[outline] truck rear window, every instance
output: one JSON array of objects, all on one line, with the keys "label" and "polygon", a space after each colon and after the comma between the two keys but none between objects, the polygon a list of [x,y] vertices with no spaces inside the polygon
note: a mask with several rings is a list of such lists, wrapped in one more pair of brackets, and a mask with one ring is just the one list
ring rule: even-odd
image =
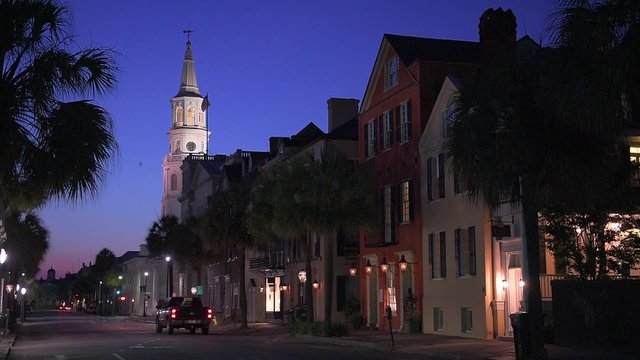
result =
[{"label": "truck rear window", "polygon": [[185,297],[183,302],[182,306],[187,307],[202,307],[201,299],[197,297]]}]

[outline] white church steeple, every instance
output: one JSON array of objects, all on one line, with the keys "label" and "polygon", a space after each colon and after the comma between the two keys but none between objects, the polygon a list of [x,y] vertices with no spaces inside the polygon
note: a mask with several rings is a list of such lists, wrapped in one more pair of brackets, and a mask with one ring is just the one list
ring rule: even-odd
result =
[{"label": "white church steeple", "polygon": [[175,215],[179,220],[181,216],[181,208],[178,200],[182,191],[182,173],[181,169],[182,161],[190,154],[208,154],[208,142],[210,133],[207,126],[207,109],[209,105],[208,98],[201,95],[197,84],[195,66],[190,39],[191,30],[185,30],[188,36],[183,63],[180,87],[177,94],[171,98],[171,126],[167,132],[169,141],[168,154],[164,156],[163,167],[163,195],[161,203],[161,216]]}]

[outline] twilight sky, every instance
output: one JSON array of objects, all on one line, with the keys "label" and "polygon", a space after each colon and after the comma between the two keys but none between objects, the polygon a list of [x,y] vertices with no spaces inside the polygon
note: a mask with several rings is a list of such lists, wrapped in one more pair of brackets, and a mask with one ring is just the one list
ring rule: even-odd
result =
[{"label": "twilight sky", "polygon": [[331,97],[362,98],[382,37],[384,33],[446,39],[478,41],[478,18],[489,7],[511,8],[517,17],[518,38],[526,34],[538,41],[543,38],[548,16],[554,9],[555,0],[395,0],[333,0],[311,1],[289,0],[241,0],[191,1],[141,0],[129,1],[69,0],[68,4],[73,15],[73,29],[78,47],[105,46],[118,51],[119,85],[113,94],[96,100],[113,115],[120,154],[98,197],[80,204],[51,203],[40,212],[51,233],[50,251],[41,265],[42,275],[52,266],[60,278],[67,272],[76,272],[83,263],[93,262],[97,253],[105,246],[119,256],[130,250],[139,250],[153,221],[158,220],[162,190],[162,160],[168,149],[167,131],[171,120],[169,99],[176,94],[179,86],[186,39],[183,29],[194,29],[191,39],[199,88],[203,95],[208,93],[212,106],[209,110],[210,154],[231,154],[237,149],[267,151],[269,136],[291,136],[311,121],[326,131],[326,100]]}]

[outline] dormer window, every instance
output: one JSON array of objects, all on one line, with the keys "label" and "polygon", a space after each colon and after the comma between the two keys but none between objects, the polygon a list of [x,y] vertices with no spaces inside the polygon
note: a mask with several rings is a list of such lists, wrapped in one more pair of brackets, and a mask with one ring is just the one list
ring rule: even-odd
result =
[{"label": "dormer window", "polygon": [[385,65],[385,90],[386,90],[398,84],[398,79],[399,61],[397,56],[393,56]]}]

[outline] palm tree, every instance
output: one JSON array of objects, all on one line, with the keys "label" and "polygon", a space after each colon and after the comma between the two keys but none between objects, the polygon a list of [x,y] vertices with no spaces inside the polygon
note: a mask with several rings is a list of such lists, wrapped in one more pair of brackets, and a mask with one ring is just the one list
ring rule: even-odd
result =
[{"label": "palm tree", "polygon": [[251,173],[244,176],[239,183],[230,184],[228,188],[222,189],[214,194],[211,199],[206,213],[202,217],[203,229],[210,244],[212,255],[216,252],[212,249],[217,249],[218,256],[222,255],[222,251],[229,249],[237,251],[238,257],[236,262],[240,276],[239,282],[241,286],[239,295],[241,316],[241,328],[248,328],[247,311],[246,276],[245,262],[247,248],[256,245],[255,238],[249,233],[249,210],[251,202],[251,193],[257,173]]},{"label": "palm tree", "polygon": [[[306,153],[280,165],[273,175],[272,187],[262,191],[273,192],[273,220],[276,230],[295,235],[303,235],[309,233],[318,233],[324,238],[325,320],[327,324],[331,323],[334,269],[334,253],[337,232],[342,229],[355,231],[370,225],[374,210],[370,174],[365,167],[353,168],[353,164],[343,153],[332,147],[327,147],[322,152],[320,158],[316,160],[312,153]],[[306,291],[310,299],[311,279],[307,278]],[[310,263],[306,262],[307,277],[311,274]]]},{"label": "palm tree", "polygon": [[23,210],[38,207],[52,197],[74,201],[97,194],[100,182],[108,175],[108,164],[117,152],[117,144],[113,132],[113,123],[108,113],[89,98],[113,90],[116,80],[113,52],[107,49],[91,47],[72,52],[68,48],[74,45],[68,8],[54,0],[30,0],[24,1],[0,0],[0,62],[2,69],[0,76],[0,184],[0,243],[5,239],[4,220],[9,209]]},{"label": "palm tree", "polygon": [[39,266],[47,252],[49,248],[50,233],[43,223],[40,217],[33,212],[20,213],[16,212],[10,212],[6,219],[7,223],[6,225],[8,237],[4,245],[10,255],[5,266],[8,271],[15,275],[23,273],[30,278],[34,278],[39,271]]},{"label": "palm tree", "polygon": [[[630,119],[628,110],[638,105],[638,81],[626,81],[620,73],[624,68],[638,79],[637,56],[627,48],[637,49],[638,41],[630,43],[631,39],[637,39],[638,3],[606,1],[607,6],[592,6],[590,1],[566,1],[555,27],[557,48],[542,50],[530,58],[506,59],[500,63],[487,65],[468,81],[453,100],[454,121],[447,136],[447,150],[454,172],[467,182],[470,198],[486,200],[493,207],[499,206],[498,200],[506,198],[521,205],[524,226],[523,249],[523,276],[527,281],[525,295],[530,316],[532,357],[543,358],[542,328],[543,324],[539,282],[540,270],[538,212],[553,203],[570,203],[577,207],[596,202],[590,186],[600,183],[619,167],[620,159],[616,145],[622,124]],[[626,7],[628,17],[611,17],[606,9]],[[599,26],[592,26],[593,21],[602,21],[608,33]],[[601,38],[605,33],[609,39]]]}]

